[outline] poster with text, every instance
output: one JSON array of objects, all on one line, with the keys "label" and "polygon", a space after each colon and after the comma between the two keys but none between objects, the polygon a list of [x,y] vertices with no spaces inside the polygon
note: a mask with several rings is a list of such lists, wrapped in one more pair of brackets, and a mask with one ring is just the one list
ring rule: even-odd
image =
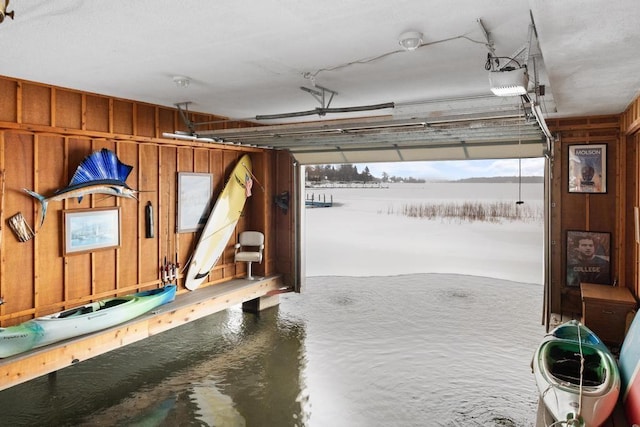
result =
[{"label": "poster with text", "polygon": [[611,272],[610,268],[611,256],[611,233],[586,231],[567,231],[567,258],[566,285],[572,287],[579,287],[581,283],[592,283],[606,285],[611,285]]},{"label": "poster with text", "polygon": [[607,193],[606,182],[606,158],[607,144],[589,144],[587,145],[570,145],[568,159],[569,182],[568,189],[570,193]]}]

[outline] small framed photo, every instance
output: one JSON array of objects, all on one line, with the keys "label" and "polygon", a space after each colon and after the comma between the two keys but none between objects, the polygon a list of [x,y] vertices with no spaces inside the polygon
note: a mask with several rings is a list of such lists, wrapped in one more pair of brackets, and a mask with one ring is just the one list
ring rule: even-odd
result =
[{"label": "small framed photo", "polygon": [[177,232],[179,233],[196,231],[205,225],[208,217],[210,201],[212,195],[213,175],[208,173],[194,173],[178,172],[178,193]]},{"label": "small framed photo", "polygon": [[607,144],[588,144],[586,145],[569,145],[568,164],[568,189],[569,193],[607,193]]},{"label": "small framed photo", "polygon": [[90,252],[107,249],[117,248],[120,244],[120,207],[104,208],[73,210],[67,210],[63,211],[64,244],[63,245],[64,254],[67,255]]},{"label": "small framed photo", "polygon": [[579,287],[581,282],[607,285],[611,285],[610,263],[611,259],[611,234],[604,232],[578,231],[567,231],[567,254],[566,285],[572,287]]}]

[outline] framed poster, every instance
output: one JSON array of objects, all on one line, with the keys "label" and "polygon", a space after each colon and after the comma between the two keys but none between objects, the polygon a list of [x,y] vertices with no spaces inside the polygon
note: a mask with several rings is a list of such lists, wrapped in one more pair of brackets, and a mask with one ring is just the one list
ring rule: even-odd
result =
[{"label": "framed poster", "polygon": [[212,174],[206,173],[194,173],[178,172],[178,199],[177,222],[176,228],[178,233],[195,231],[204,226],[209,214],[209,206],[212,193],[213,178]]},{"label": "framed poster", "polygon": [[568,189],[569,193],[607,193],[607,172],[606,168],[607,148],[607,144],[589,144],[587,145],[570,145],[568,157]]},{"label": "framed poster", "polygon": [[112,208],[101,208],[74,210],[67,210],[63,211],[64,242],[63,247],[65,255],[90,252],[98,250],[116,248],[120,246],[120,207]]},{"label": "framed poster", "polygon": [[567,255],[566,282],[567,286],[575,287],[579,287],[581,282],[609,285],[611,284],[610,268],[611,248],[611,234],[603,232],[579,231],[567,231]]}]

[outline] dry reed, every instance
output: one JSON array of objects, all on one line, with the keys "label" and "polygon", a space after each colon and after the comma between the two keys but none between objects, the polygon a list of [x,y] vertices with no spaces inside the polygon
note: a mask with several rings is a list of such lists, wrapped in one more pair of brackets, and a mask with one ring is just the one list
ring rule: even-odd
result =
[{"label": "dry reed", "polygon": [[[526,204],[517,204],[513,202],[466,202],[458,203],[450,202],[448,203],[434,203],[406,204],[402,205],[401,210],[398,214],[410,217],[433,220],[438,219],[465,221],[471,222],[476,221],[496,222],[509,221],[514,221],[531,222],[543,220],[543,211],[541,206],[534,206]],[[389,215],[395,213],[393,207],[388,210]]]}]

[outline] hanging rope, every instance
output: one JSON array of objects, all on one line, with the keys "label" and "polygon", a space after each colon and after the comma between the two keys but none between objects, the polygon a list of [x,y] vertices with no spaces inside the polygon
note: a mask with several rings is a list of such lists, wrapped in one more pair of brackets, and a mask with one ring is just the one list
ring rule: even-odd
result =
[{"label": "hanging rope", "polygon": [[518,191],[518,201],[516,201],[516,205],[520,205],[525,203],[522,199],[522,191],[521,193],[522,187],[522,180],[521,163],[522,159],[520,157],[519,160],[519,172]]},{"label": "hanging rope", "polygon": [[[519,156],[518,161],[519,161],[518,186],[518,200],[516,201],[516,205],[521,205],[525,203],[522,199],[522,176],[521,163],[522,159],[521,154],[521,132],[522,120],[520,120],[518,124],[518,152]],[[525,107],[521,106],[523,110],[523,108]]]}]

